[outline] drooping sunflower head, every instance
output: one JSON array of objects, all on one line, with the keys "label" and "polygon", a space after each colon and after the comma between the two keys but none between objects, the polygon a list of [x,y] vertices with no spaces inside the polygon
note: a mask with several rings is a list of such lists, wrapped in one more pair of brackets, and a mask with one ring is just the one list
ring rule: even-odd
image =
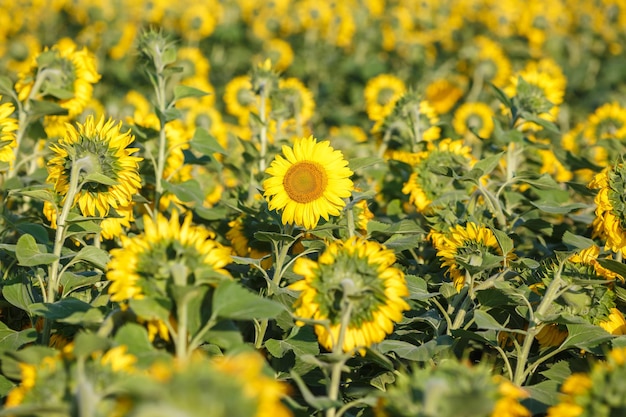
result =
[{"label": "drooping sunflower head", "polygon": [[500,267],[504,262],[502,251],[492,230],[485,226],[469,221],[465,226],[459,225],[450,228],[447,233],[431,233],[431,237],[438,256],[442,261],[442,267],[447,267],[447,273],[451,278],[457,290],[460,291],[466,282],[466,274],[475,275],[480,272]]},{"label": "drooping sunflower head", "polygon": [[277,155],[265,172],[271,176],[263,182],[264,194],[270,210],[282,211],[282,224],[295,224],[311,230],[316,227],[321,217],[328,221],[330,216],[339,216],[346,203],[344,199],[350,196],[354,186],[350,178],[353,173],[348,167],[348,161],[345,160],[341,151],[333,149],[328,141],[319,142],[312,136],[296,139],[293,147],[283,146],[282,150],[284,156]]},{"label": "drooping sunflower head", "polygon": [[290,288],[301,292],[295,304],[295,312],[296,316],[318,320],[328,320],[328,327],[316,323],[315,330],[321,345],[330,351],[338,345],[342,319],[348,318],[345,336],[341,348],[346,352],[364,348],[381,341],[393,331],[394,324],[402,320],[402,312],[410,308],[404,298],[409,294],[403,272],[394,266],[396,259],[393,252],[377,242],[353,237],[344,242],[337,241],[330,244],[316,262],[306,258],[298,258],[294,266],[294,272],[305,278],[292,284]]},{"label": "drooping sunflower head", "polygon": [[191,225],[191,215],[187,215],[181,225],[178,212],[173,211],[169,220],[160,214],[154,220],[148,216],[144,216],[144,233],[131,237],[121,236],[122,247],[111,250],[111,259],[107,267],[106,277],[112,282],[109,291],[112,301],[122,301],[141,298],[145,296],[165,297],[171,285],[186,286],[206,283],[211,284],[230,277],[229,272],[223,268],[231,262],[231,250],[215,241],[212,232],[200,226]]},{"label": "drooping sunflower head", "polygon": [[593,236],[605,239],[605,248],[626,254],[626,196],[623,191],[626,184],[626,168],[622,162],[613,166],[607,167],[601,172],[595,175],[593,179],[587,187],[598,190],[594,200],[596,204],[595,214],[596,216],[593,222]]},{"label": "drooping sunflower head", "polygon": [[[18,128],[18,124],[16,119],[12,117],[15,109],[12,103],[2,103],[0,106],[0,162],[5,162],[12,166],[14,159],[14,149],[16,145],[16,132]],[[0,166],[0,172],[3,170]],[[3,98],[0,95],[0,100]]]},{"label": "drooping sunflower head", "polygon": [[381,74],[369,80],[366,85],[364,90],[366,111],[370,120],[375,121],[381,120],[391,112],[396,101],[405,93],[406,89],[405,83],[399,78],[390,74]]},{"label": "drooping sunflower head", "polygon": [[[38,97],[54,101],[62,107],[68,110],[68,116],[74,117],[80,114],[90,101],[93,93],[93,85],[101,78],[96,69],[96,62],[95,55],[84,48],[79,51],[75,42],[65,37],[52,47],[41,52],[33,62],[29,71],[19,74],[15,87],[20,101],[24,101],[32,94]],[[39,88],[37,92],[30,93],[37,79]]]},{"label": "drooping sunflower head", "polygon": [[54,155],[49,161],[47,182],[54,185],[54,190],[62,197],[68,193],[72,169],[80,169],[79,190],[75,197],[74,204],[78,204],[81,213],[85,216],[106,216],[111,208],[123,207],[131,204],[133,196],[141,186],[141,179],[138,172],[138,165],[142,158],[131,155],[139,149],[129,147],[135,139],[129,132],[121,132],[121,123],[116,125],[112,119],[105,121],[103,116],[97,123],[90,115],[83,124],[78,123],[76,127],[68,124],[65,136],[50,147]]}]

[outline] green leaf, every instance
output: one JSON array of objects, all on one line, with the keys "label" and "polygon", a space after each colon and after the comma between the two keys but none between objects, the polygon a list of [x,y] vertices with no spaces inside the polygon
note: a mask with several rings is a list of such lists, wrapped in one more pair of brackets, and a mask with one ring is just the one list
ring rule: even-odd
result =
[{"label": "green leaf", "polygon": [[531,411],[532,415],[542,415],[546,412],[548,407],[557,404],[559,401],[559,391],[558,393],[559,382],[549,380],[547,381],[543,381],[535,385],[529,386],[525,386],[524,390],[530,394],[528,399],[522,401],[522,404]]},{"label": "green leaf", "polygon": [[35,100],[31,101],[31,105],[30,112],[29,116],[34,119],[38,119],[43,116],[56,115],[68,115],[68,110],[62,107],[56,103],[49,101],[43,101]]},{"label": "green leaf", "polygon": [[449,350],[453,342],[452,338],[448,336],[439,336],[438,338],[429,341],[421,345],[416,345],[404,341],[388,339],[381,342],[378,346],[379,350],[383,353],[394,352],[400,357],[408,360],[424,362],[431,360],[436,354],[442,351]]},{"label": "green leaf", "polygon": [[259,241],[266,242],[277,242],[281,241],[290,243],[295,241],[297,239],[290,235],[277,233],[273,232],[265,232],[261,231],[254,233],[254,238]]},{"label": "green leaf", "polygon": [[265,346],[268,351],[275,357],[282,358],[286,352],[293,351],[298,357],[304,354],[318,355],[320,353],[318,341],[312,334],[305,332],[299,332],[291,338],[283,340],[270,339],[266,341]]},{"label": "green leaf", "polygon": [[579,249],[585,249],[595,245],[594,241],[588,238],[578,235],[576,235],[567,230],[563,235],[562,239],[563,243],[569,246]]},{"label": "green leaf", "polygon": [[47,187],[45,188],[39,189],[18,190],[14,192],[17,194],[30,197],[41,201],[45,201],[56,205],[55,195],[51,187]]},{"label": "green leaf", "polygon": [[98,351],[102,351],[108,349],[111,345],[111,340],[97,335],[93,333],[81,331],[77,335],[74,340],[74,346],[73,353],[78,357],[85,356]]},{"label": "green leaf", "polygon": [[349,167],[352,171],[356,171],[360,169],[364,168],[380,163],[384,163],[384,159],[377,157],[373,157],[368,157],[353,158],[349,160]]},{"label": "green leaf", "polygon": [[563,349],[574,347],[587,350],[590,350],[602,343],[610,340],[615,337],[600,327],[589,324],[567,324],[568,333],[568,337],[563,343],[561,347]]},{"label": "green leaf", "polygon": [[43,252],[42,249],[45,250],[45,246],[37,244],[33,236],[29,235],[22,235],[18,240],[16,247],[16,254],[19,264],[23,266],[28,266],[45,265],[50,264],[59,259],[56,255]]},{"label": "green leaf", "polygon": [[497,97],[507,108],[511,108],[512,104],[510,98],[499,88],[490,82],[489,85],[491,86],[495,93]]},{"label": "green leaf", "polygon": [[1,76],[0,77],[0,94],[5,95],[15,96],[15,93],[13,87],[13,83],[10,77],[3,75]]},{"label": "green leaf", "polygon": [[274,301],[259,296],[246,289],[234,281],[225,281],[218,285],[215,291],[213,299],[213,313],[219,317],[241,320],[274,318],[286,308],[283,305]]},{"label": "green leaf", "polygon": [[492,172],[498,165],[501,159],[505,152],[500,152],[502,153],[495,154],[487,157],[479,161],[472,167],[472,171],[476,170],[480,172],[480,176],[488,174]]},{"label": "green leaf", "polygon": [[33,236],[38,243],[47,243],[49,239],[48,236],[48,232],[46,228],[39,224],[33,223],[21,223],[16,225],[16,229],[23,234],[27,234]]},{"label": "green leaf", "polygon": [[146,320],[161,319],[159,320],[165,321],[169,320],[171,308],[171,300],[156,300],[153,296],[140,299],[133,299],[129,300],[129,306],[138,316]]},{"label": "green leaf", "polygon": [[119,184],[118,182],[111,178],[107,176],[97,172],[92,172],[87,175],[83,180],[85,182],[93,182],[109,186],[111,186]]},{"label": "green leaf", "polygon": [[547,213],[556,214],[566,214],[579,209],[583,208],[587,208],[590,206],[587,204],[581,203],[559,204],[555,202],[542,202],[540,203],[531,201],[530,203],[537,208],[542,211]]},{"label": "green leaf", "polygon": [[201,97],[211,94],[196,88],[184,85],[176,85],[174,89],[174,100],[178,100],[191,97]]},{"label": "green leaf", "polygon": [[526,121],[532,122],[537,124],[549,131],[555,133],[560,133],[558,126],[552,122],[548,121],[537,116],[531,114],[527,112],[524,112],[523,117]]},{"label": "green leaf", "polygon": [[136,323],[129,322],[123,325],[116,331],[114,340],[117,345],[126,345],[129,353],[139,358],[143,356],[150,356],[156,350],[149,339],[148,333],[145,327]]},{"label": "green leaf", "polygon": [[197,127],[195,131],[194,135],[190,143],[190,148],[198,152],[203,155],[209,156],[215,153],[225,154],[226,152],[224,149],[217,141],[207,130],[201,127]]},{"label": "green leaf", "polygon": [[74,257],[72,260],[72,263],[80,262],[80,261],[88,263],[102,270],[105,269],[110,257],[108,252],[102,249],[91,246],[86,246],[81,249]]},{"label": "green leaf", "polygon": [[2,294],[6,300],[8,302],[14,306],[19,308],[24,311],[31,312],[31,307],[34,303],[34,301],[31,297],[31,294],[29,290],[28,285],[22,282],[17,282],[9,284],[2,286]]},{"label": "green leaf", "polygon": [[13,351],[17,350],[25,344],[33,342],[37,339],[37,333],[35,329],[31,328],[20,331],[17,331],[9,328],[5,323],[0,321],[0,353],[7,351]]},{"label": "green leaf", "polygon": [[414,300],[418,300],[422,301],[436,296],[440,293],[434,293],[428,292],[426,282],[424,278],[409,274],[405,274],[405,278],[409,292],[409,298]]},{"label": "green leaf", "polygon": [[561,383],[565,381],[572,373],[569,361],[562,360],[550,365],[548,369],[540,373],[547,378],[554,381]]},{"label": "green leaf", "polygon": [[183,202],[192,202],[200,206],[203,204],[205,195],[198,181],[192,179],[184,182],[175,184],[165,181],[162,182],[165,190],[173,194]]},{"label": "green leaf", "polygon": [[35,304],[31,307],[34,312],[42,316],[51,320],[72,324],[92,325],[101,323],[104,318],[102,311],[94,307],[90,304],[76,298],[68,297],[53,303],[41,303]]},{"label": "green leaf", "polygon": [[473,317],[478,328],[481,329],[506,330],[508,329],[505,326],[501,324],[492,316],[485,311],[481,310],[474,310],[474,314]]},{"label": "green leaf", "polygon": [[504,232],[498,229],[492,228],[491,229],[495,236],[501,249],[504,256],[508,255],[512,251],[514,247],[513,240]]},{"label": "green leaf", "polygon": [[244,344],[244,340],[239,329],[233,321],[229,320],[221,320],[216,325],[211,328],[203,338],[204,341],[211,343],[228,350]]}]

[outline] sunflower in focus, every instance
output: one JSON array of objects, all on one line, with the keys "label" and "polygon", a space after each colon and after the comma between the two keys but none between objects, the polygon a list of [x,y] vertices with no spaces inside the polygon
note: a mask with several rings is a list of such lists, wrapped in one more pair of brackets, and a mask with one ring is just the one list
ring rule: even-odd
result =
[{"label": "sunflower in focus", "polygon": [[293,147],[283,146],[282,150],[283,156],[277,155],[265,172],[271,177],[263,181],[264,196],[268,203],[269,209],[282,211],[282,224],[295,224],[311,230],[316,227],[321,217],[328,221],[330,216],[339,216],[346,203],[344,199],[350,196],[354,186],[350,178],[353,174],[341,152],[332,148],[329,141],[318,142],[314,137],[296,139]]},{"label": "sunflower in focus", "polygon": [[[141,186],[141,178],[138,172],[138,165],[142,158],[131,155],[139,149],[129,147],[135,139],[129,131],[121,133],[121,123],[117,124],[110,118],[106,123],[103,116],[97,123],[92,116],[88,116],[84,124],[77,124],[77,128],[68,124],[65,136],[49,147],[55,155],[49,161],[47,182],[53,184],[55,192],[64,197],[68,192],[70,185],[70,176],[74,165],[80,164],[81,169],[79,181],[80,189],[76,194],[75,202],[84,216],[95,217],[106,217],[111,208],[125,207],[130,205],[133,197]],[[108,178],[107,182],[103,183],[98,179],[89,179],[95,174]]]},{"label": "sunflower in focus", "polygon": [[366,111],[369,119],[375,122],[379,121],[392,112],[394,105],[399,98],[405,93],[406,89],[405,83],[399,78],[390,74],[381,74],[369,80],[366,85],[364,91]]},{"label": "sunflower in focus", "polygon": [[328,350],[333,350],[337,345],[340,332],[342,317],[347,314],[349,319],[342,346],[343,352],[351,352],[357,348],[363,353],[365,348],[384,340],[387,334],[393,333],[394,324],[402,320],[402,312],[408,310],[409,306],[404,299],[409,293],[403,272],[393,266],[396,260],[394,252],[377,242],[353,237],[345,241],[336,241],[330,244],[316,262],[307,258],[297,258],[293,271],[305,278],[290,285],[291,290],[301,291],[295,303],[295,316],[317,320],[328,320],[328,327],[317,323],[314,327],[320,344]]},{"label": "sunflower in focus", "polygon": [[[0,162],[5,162],[12,166],[14,162],[15,148],[17,145],[15,132],[18,130],[18,123],[15,118],[11,117],[16,109],[12,103],[2,103],[0,106]],[[0,100],[3,98],[0,95]]]},{"label": "sunflower in focus", "polygon": [[231,250],[214,240],[214,234],[201,226],[192,225],[192,215],[187,215],[181,225],[178,212],[173,210],[169,220],[159,213],[154,220],[146,214],[143,218],[144,232],[133,237],[121,236],[121,248],[111,249],[111,259],[107,266],[106,277],[111,283],[109,290],[112,302],[143,298],[144,296],[167,297],[169,286],[174,285],[184,286],[215,282],[216,277],[230,278],[230,273],[223,268],[231,262]]},{"label": "sunflower in focus", "polygon": [[475,274],[480,271],[500,267],[505,261],[502,251],[494,234],[490,228],[469,221],[465,226],[459,225],[452,227],[445,233],[431,231],[430,237],[437,252],[437,256],[442,260],[442,267],[447,267],[447,273],[451,278],[456,289],[460,291],[466,283],[466,276]]},{"label": "sunflower in focus", "polygon": [[596,216],[592,224],[593,230],[593,237],[597,237],[605,240],[605,248],[619,253],[626,254],[626,232],[625,228],[626,220],[626,213],[624,209],[626,201],[626,195],[623,193],[626,186],[626,168],[622,162],[614,166],[608,167],[601,172],[595,175],[593,179],[587,187],[598,190],[594,200],[596,204],[595,215]]},{"label": "sunflower in focus", "polygon": [[493,131],[494,127],[493,117],[495,116],[493,110],[487,104],[480,102],[468,102],[463,104],[455,111],[452,125],[456,133],[464,137],[471,133],[475,133],[479,138],[488,139]]}]

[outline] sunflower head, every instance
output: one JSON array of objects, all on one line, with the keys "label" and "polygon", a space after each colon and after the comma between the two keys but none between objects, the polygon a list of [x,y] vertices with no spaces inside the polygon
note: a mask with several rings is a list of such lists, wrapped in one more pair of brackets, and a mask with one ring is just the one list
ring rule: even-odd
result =
[{"label": "sunflower head", "polygon": [[[4,162],[11,166],[14,160],[15,154],[14,150],[16,145],[16,132],[18,128],[18,123],[16,119],[12,117],[15,110],[13,103],[2,103],[0,106],[0,163]],[[0,166],[0,172],[2,172],[2,168]],[[2,96],[0,96],[0,100],[2,100]]]},{"label": "sunflower head", "polygon": [[316,262],[306,258],[298,258],[294,266],[294,272],[305,278],[292,284],[290,288],[301,292],[295,304],[296,316],[318,320],[327,320],[328,326],[316,324],[315,329],[320,344],[330,351],[338,346],[342,323],[347,317],[344,341],[340,348],[346,352],[364,348],[381,341],[393,331],[394,324],[402,320],[402,312],[410,308],[403,298],[409,295],[403,272],[393,266],[396,260],[394,253],[377,242],[354,237],[344,242],[338,241],[330,244]]},{"label": "sunflower head", "polygon": [[[52,47],[41,52],[34,61],[29,71],[21,73],[15,86],[19,99],[23,101],[30,97],[37,97],[55,102],[68,111],[68,116],[75,117],[83,111],[91,99],[93,92],[93,84],[99,81],[100,76],[97,72],[95,56],[85,48],[79,50],[74,42],[65,37]],[[31,91],[36,85],[39,87],[38,91]]]},{"label": "sunflower head", "polygon": [[502,252],[495,235],[490,228],[469,221],[465,226],[459,225],[450,228],[447,233],[438,233],[432,232],[430,236],[438,256],[442,261],[442,267],[448,267],[447,271],[458,291],[465,285],[467,276],[471,276],[475,279],[484,271],[490,271],[501,266],[505,261]]},{"label": "sunflower head", "polygon": [[90,115],[84,124],[78,124],[76,128],[68,123],[65,136],[50,147],[54,154],[53,158],[48,161],[48,173],[47,182],[53,184],[55,190],[60,196],[64,196],[69,192],[71,171],[79,169],[79,190],[76,194],[74,202],[84,216],[97,216],[106,217],[111,207],[115,208],[129,206],[132,202],[132,198],[141,186],[141,179],[138,172],[138,165],[142,158],[131,155],[139,149],[129,147],[134,140],[129,131],[124,133],[120,132],[121,124],[116,124],[110,119],[106,122],[103,117],[97,122]]},{"label": "sunflower head", "polygon": [[596,204],[595,215],[596,216],[593,222],[593,235],[606,240],[605,248],[618,252],[626,253],[626,196],[623,191],[626,184],[626,166],[622,163],[617,164],[606,168],[595,176],[587,187],[598,190],[594,200]]},{"label": "sunflower head", "polygon": [[278,154],[265,171],[270,177],[263,182],[264,196],[267,200],[269,209],[282,211],[282,224],[294,224],[310,229],[315,228],[321,217],[328,221],[330,216],[339,216],[346,203],[344,199],[350,196],[354,186],[350,178],[353,173],[348,167],[348,163],[341,152],[332,148],[328,141],[319,142],[311,135],[307,138],[296,139],[293,147],[283,146],[282,150],[284,157]]},{"label": "sunflower head", "polygon": [[364,90],[366,111],[370,120],[375,121],[381,120],[391,112],[396,101],[405,93],[406,89],[405,83],[399,78],[390,74],[381,74],[369,80],[366,85]]},{"label": "sunflower head", "polygon": [[219,281],[230,277],[230,273],[223,268],[231,262],[230,250],[214,240],[214,235],[205,228],[191,224],[191,215],[187,215],[181,225],[178,214],[175,210],[168,221],[161,213],[154,220],[148,216],[144,216],[144,233],[131,237],[122,236],[122,247],[111,251],[111,259],[107,267],[107,279],[113,282],[109,289],[112,301],[121,301],[146,297],[165,298],[169,297],[172,286],[189,286],[207,284],[212,285]]}]

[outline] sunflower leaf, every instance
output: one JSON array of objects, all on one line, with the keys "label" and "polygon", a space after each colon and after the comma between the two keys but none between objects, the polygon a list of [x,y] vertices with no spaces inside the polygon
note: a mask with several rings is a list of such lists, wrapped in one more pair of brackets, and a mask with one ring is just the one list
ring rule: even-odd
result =
[{"label": "sunflower leaf", "polygon": [[215,291],[213,299],[213,314],[219,317],[242,320],[274,318],[286,308],[283,305],[270,299],[264,298],[244,288],[234,281],[225,281],[218,285]]},{"label": "sunflower leaf", "polygon": [[568,336],[561,347],[563,349],[574,347],[581,349],[590,350],[602,343],[614,338],[615,337],[602,328],[601,327],[584,323],[586,324],[567,324]]},{"label": "sunflower leaf", "polygon": [[14,96],[15,94],[13,88],[13,83],[10,78],[10,77],[6,76],[2,75],[4,76],[0,76],[0,94]]},{"label": "sunflower leaf", "polygon": [[93,265],[102,270],[104,270],[109,260],[109,253],[102,249],[91,246],[86,246],[81,249],[70,262],[75,263],[82,261]]},{"label": "sunflower leaf", "polygon": [[83,180],[85,182],[93,182],[101,184],[111,186],[116,185],[119,183],[118,182],[111,178],[107,177],[107,176],[97,172],[92,172],[87,175]]},{"label": "sunflower leaf", "polygon": [[41,101],[37,100],[31,102],[31,108],[29,116],[33,119],[38,119],[43,116],[56,115],[68,115],[68,110],[53,102],[47,101]]},{"label": "sunflower leaf", "polygon": [[226,152],[222,146],[218,142],[207,130],[201,127],[197,127],[195,131],[194,135],[190,143],[190,148],[202,154],[207,156],[211,155],[215,153],[225,154]]},{"label": "sunflower leaf", "polygon": [[385,161],[381,158],[377,157],[361,157],[359,158],[354,158],[349,161],[349,168],[353,171],[357,171],[363,168],[365,168]]},{"label": "sunflower leaf", "polygon": [[184,85],[176,85],[174,89],[174,97],[175,101],[180,100],[185,98],[196,97],[201,97],[211,94],[204,91],[196,88]]},{"label": "sunflower leaf", "polygon": [[37,244],[34,237],[30,235],[22,235],[19,239],[16,246],[16,256],[20,265],[25,266],[47,265],[59,259],[57,255],[44,252],[45,250],[45,246]]}]

